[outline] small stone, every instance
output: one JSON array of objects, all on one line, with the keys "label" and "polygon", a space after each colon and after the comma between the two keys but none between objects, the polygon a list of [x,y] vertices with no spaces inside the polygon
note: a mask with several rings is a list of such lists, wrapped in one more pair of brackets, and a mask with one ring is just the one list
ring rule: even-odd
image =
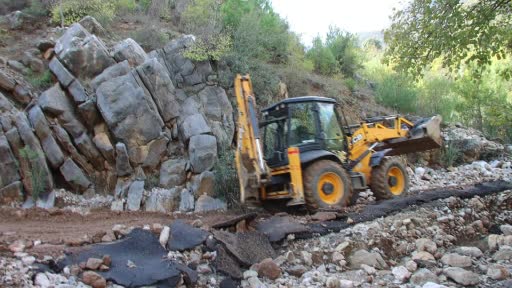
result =
[{"label": "small stone", "polygon": [[252,277],[247,280],[251,288],[266,288],[267,286],[263,283],[256,277]]},{"label": "small stone", "polygon": [[476,285],[480,282],[479,277],[479,275],[470,271],[457,267],[450,267],[444,269],[443,272],[446,276],[454,281],[459,284],[467,286],[470,285]]},{"label": "small stone", "polygon": [[483,256],[483,254],[481,250],[479,248],[475,247],[471,247],[461,246],[462,247],[458,247],[453,251],[455,252],[462,255],[478,258],[482,256]]},{"label": "small stone", "polygon": [[410,261],[406,261],[408,262],[405,264],[405,266],[410,272],[415,272],[417,270],[418,266],[416,262],[411,260]]},{"label": "small stone", "polygon": [[403,283],[407,281],[411,276],[411,274],[406,267],[402,266],[397,266],[399,267],[395,267],[392,269],[392,273],[397,280],[401,283]]},{"label": "small stone", "polygon": [[96,273],[92,271],[85,271],[82,276],[82,282],[86,284],[91,286],[94,288],[105,288],[107,284],[105,279],[103,277]]},{"label": "small stone", "polygon": [[445,255],[441,258],[441,262],[446,265],[456,267],[470,267],[472,264],[471,258],[467,256],[463,256],[455,253],[449,253]]},{"label": "small stone", "polygon": [[425,283],[422,287],[423,288],[448,288],[447,286],[438,284],[436,283],[430,282]]},{"label": "small stone", "polygon": [[258,267],[257,271],[259,276],[261,277],[265,277],[271,280],[274,280],[280,277],[281,273],[281,271],[280,267],[276,264],[274,262],[271,258],[268,258],[263,260],[256,266]]},{"label": "small stone", "polygon": [[493,258],[495,261],[499,261],[512,260],[512,249],[501,249],[500,247],[500,250],[494,253]]},{"label": "small stone", "polygon": [[508,224],[506,225],[502,225],[501,224],[500,229],[503,233],[503,235],[508,236],[508,235],[512,235],[512,225],[508,225]]},{"label": "small stone", "polygon": [[110,267],[112,262],[112,260],[110,256],[111,255],[104,255],[102,258],[102,263],[105,265]]},{"label": "small stone", "polygon": [[417,252],[413,253],[412,259],[414,260],[431,261],[435,261],[435,257],[431,254],[429,252],[423,251],[419,251],[421,252]]},{"label": "small stone", "polygon": [[159,241],[161,245],[165,248],[167,245],[169,239],[170,233],[170,228],[169,226],[165,226],[162,230],[159,237]]},{"label": "small stone", "polygon": [[317,221],[322,221],[320,222],[332,220],[336,219],[336,213],[334,212],[326,212],[321,211],[317,212],[313,215],[311,217],[312,220]]},{"label": "small stone", "polygon": [[90,270],[98,270],[101,265],[103,264],[103,260],[102,259],[94,258],[89,258],[86,263],[86,268]]},{"label": "small stone", "polygon": [[348,280],[344,279],[340,279],[340,286],[338,287],[343,288],[353,288],[355,286],[353,281]]},{"label": "small stone", "polygon": [[505,266],[496,264],[492,264],[494,265],[490,265],[487,271],[487,276],[495,280],[503,280],[509,277],[510,275],[510,273]]},{"label": "small stone", "polygon": [[363,264],[379,269],[384,269],[388,267],[386,263],[383,259],[381,255],[375,252],[369,252],[365,250],[358,250],[350,256],[349,261],[351,267],[355,269],[360,268],[362,264]]},{"label": "small stone", "polygon": [[25,243],[24,242],[20,240],[16,240],[15,242],[9,245],[9,250],[14,253],[17,252],[23,252],[26,247]]},{"label": "small stone", "polygon": [[307,266],[311,266],[313,263],[312,258],[312,254],[306,251],[302,251],[301,253],[302,257],[302,259]]},{"label": "small stone", "polygon": [[326,287],[329,288],[340,288],[341,286],[340,280],[336,277],[329,277],[326,282]]},{"label": "small stone", "polygon": [[433,254],[437,251],[437,247],[436,243],[429,239],[425,238],[420,238],[415,241],[417,251],[426,251],[432,254]]},{"label": "small stone", "polygon": [[348,241],[344,241],[335,248],[335,251],[341,252],[343,251],[350,246],[350,243]]},{"label": "small stone", "polygon": [[361,268],[369,275],[375,275],[377,271],[374,267],[369,266],[365,264],[361,264],[360,267]]},{"label": "small stone", "polygon": [[243,279],[248,279],[252,277],[258,277],[258,272],[254,270],[246,270],[248,271],[244,271],[243,275]]},{"label": "small stone", "polygon": [[417,285],[421,285],[425,283],[430,282],[439,283],[439,280],[437,276],[429,270],[425,268],[420,268],[412,275],[410,279],[410,283]]},{"label": "small stone", "polygon": [[301,277],[307,270],[307,268],[305,266],[301,265],[295,265],[293,266],[292,266],[287,269],[286,270],[287,273],[296,277]]},{"label": "small stone", "polygon": [[23,263],[24,264],[28,266],[29,266],[35,263],[36,259],[34,256],[24,256],[26,257],[22,257],[22,259],[21,259]]},{"label": "small stone", "polygon": [[47,276],[46,274],[42,273],[38,273],[35,278],[34,283],[35,284],[40,287],[50,287],[51,285],[50,281]]}]

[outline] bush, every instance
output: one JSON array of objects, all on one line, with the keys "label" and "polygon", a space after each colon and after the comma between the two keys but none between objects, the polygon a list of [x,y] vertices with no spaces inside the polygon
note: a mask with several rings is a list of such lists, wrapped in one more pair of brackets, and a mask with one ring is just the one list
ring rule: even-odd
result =
[{"label": "bush", "polygon": [[30,15],[37,17],[47,16],[49,13],[48,6],[45,5],[42,1],[38,0],[30,0],[30,5],[22,11]]},{"label": "bush", "polygon": [[39,166],[38,162],[41,158],[44,159],[44,155],[40,155],[35,151],[27,147],[23,147],[25,148],[20,149],[20,157],[30,164],[30,170],[28,171],[29,175],[29,179],[31,180],[32,190],[32,199],[37,200],[41,194],[41,193],[45,192],[46,182],[46,178],[47,176],[46,171]]},{"label": "bush", "polygon": [[196,61],[202,61],[211,60],[218,61],[223,56],[230,51],[232,44],[231,40],[229,36],[224,34],[220,34],[214,39],[207,41],[203,39],[197,39],[194,44],[185,51],[182,55],[191,60]]},{"label": "bush", "polygon": [[383,75],[381,80],[377,84],[376,94],[378,102],[379,102],[389,107],[397,108],[401,113],[414,113],[418,110],[416,105],[418,93],[412,82],[404,76],[394,73],[393,73]]},{"label": "bush", "polygon": [[164,46],[170,39],[169,35],[165,33],[160,32],[158,28],[150,25],[146,25],[145,27],[132,33],[130,36],[131,38],[141,45],[142,48],[146,51],[151,51]]},{"label": "bush", "polygon": [[214,167],[215,181],[215,188],[214,186],[215,196],[224,200],[231,207],[236,207],[240,202],[240,194],[239,185],[240,185],[234,159],[235,159],[234,151],[230,149],[226,149],[219,152],[217,161]]},{"label": "bush", "polygon": [[36,74],[32,73],[29,74],[28,79],[31,85],[35,88],[40,90],[44,90],[48,88],[52,85],[52,75],[50,71],[46,69],[46,71],[40,74]]},{"label": "bush", "polygon": [[78,0],[63,0],[62,5],[58,4],[53,7],[51,12],[52,16],[52,21],[55,23],[60,24],[62,20],[61,17],[61,11],[64,19],[64,25],[70,25],[81,20],[84,17],[89,15],[97,19],[101,24],[107,24],[112,21],[116,14],[116,5],[117,1],[87,0],[88,1]]},{"label": "bush", "polygon": [[[446,167],[452,167],[456,164],[460,162],[461,158],[461,151],[459,147],[452,141],[449,142],[443,147],[441,151],[441,163]],[[453,139],[453,136],[450,136],[451,139]]]}]

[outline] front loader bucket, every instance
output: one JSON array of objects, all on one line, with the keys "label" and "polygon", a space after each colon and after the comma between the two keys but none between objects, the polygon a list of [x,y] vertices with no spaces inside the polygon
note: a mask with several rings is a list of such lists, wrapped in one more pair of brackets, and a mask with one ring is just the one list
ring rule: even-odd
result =
[{"label": "front loader bucket", "polygon": [[403,137],[389,140],[379,145],[377,150],[392,149],[385,155],[393,156],[416,152],[420,152],[428,150],[440,148],[442,145],[441,130],[440,126],[442,119],[440,115],[429,118],[426,118],[419,121],[410,129],[408,137]]}]

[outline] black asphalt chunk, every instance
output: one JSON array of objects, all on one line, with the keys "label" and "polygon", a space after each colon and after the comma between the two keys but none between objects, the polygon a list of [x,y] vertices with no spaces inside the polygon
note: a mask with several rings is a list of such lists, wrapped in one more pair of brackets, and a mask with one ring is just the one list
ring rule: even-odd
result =
[{"label": "black asphalt chunk", "polygon": [[235,288],[239,287],[239,282],[236,281],[228,277],[221,281],[219,285],[220,288]]},{"label": "black asphalt chunk", "polygon": [[298,222],[291,217],[287,216],[274,216],[269,219],[261,222],[257,226],[257,230],[267,235],[271,242],[277,242],[283,240],[288,234],[305,233],[310,232],[310,228]]},{"label": "black asphalt chunk", "polygon": [[361,211],[357,213],[351,213],[346,216],[354,220],[353,224],[349,224],[344,220],[327,221],[320,223],[312,223],[308,225],[310,231],[294,234],[298,238],[310,238],[316,235],[323,235],[334,232],[338,232],[354,224],[371,221],[378,218],[387,216],[393,213],[397,213],[415,205],[420,205],[442,199],[448,198],[452,196],[464,199],[471,198],[477,196],[483,197],[489,195],[507,190],[512,188],[512,183],[504,181],[496,181],[478,184],[461,190],[451,189],[437,189],[429,191],[425,191],[420,194],[408,196],[403,198],[396,198],[378,202],[372,205],[368,205]]},{"label": "black asphalt chunk", "polygon": [[208,236],[208,232],[202,229],[195,228],[181,220],[175,220],[170,226],[170,235],[168,245],[169,250],[174,251],[182,251],[190,249],[202,244],[206,240]]},{"label": "black asphalt chunk", "polygon": [[240,266],[236,260],[230,255],[226,251],[221,245],[217,250],[217,255],[214,263],[217,270],[235,279],[240,279],[243,277],[242,270]]},{"label": "black asphalt chunk", "polygon": [[275,258],[276,254],[269,241],[269,240],[265,234],[255,231],[243,233],[237,233],[235,234],[219,230],[213,232],[216,239],[223,243],[227,251],[236,258],[238,262],[246,266],[250,266],[256,263],[258,263],[267,258]]},{"label": "black asphalt chunk", "polygon": [[[157,237],[148,231],[136,228],[123,239],[107,244],[99,244],[90,246],[78,253],[69,255],[59,263],[59,267],[64,267],[68,265],[81,263],[92,257],[101,259],[105,255],[111,255],[112,263],[109,271],[102,272],[98,271],[105,279],[126,287],[156,286],[157,287],[175,287],[180,279],[181,270],[187,273],[194,272],[185,266],[165,259],[167,252],[160,244]],[[133,262],[136,267],[131,268],[127,266],[128,261]]]},{"label": "black asphalt chunk", "polygon": [[234,216],[232,217],[227,220],[219,222],[211,226],[212,228],[217,229],[227,228],[235,225],[239,222],[243,220],[245,220],[248,222],[254,220],[258,215],[257,213],[253,212],[252,213],[242,214],[244,215]]}]

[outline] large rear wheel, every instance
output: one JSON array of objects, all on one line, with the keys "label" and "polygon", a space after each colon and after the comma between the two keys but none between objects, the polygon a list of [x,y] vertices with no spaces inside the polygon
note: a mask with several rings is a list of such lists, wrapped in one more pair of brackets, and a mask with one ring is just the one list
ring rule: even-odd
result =
[{"label": "large rear wheel", "polygon": [[384,158],[379,165],[372,170],[371,185],[371,189],[377,199],[388,199],[399,196],[403,196],[408,192],[409,186],[409,178],[404,164],[398,158]]},{"label": "large rear wheel", "polygon": [[327,160],[320,160],[307,167],[304,173],[304,192],[308,208],[315,210],[321,208],[343,207],[349,205],[352,192],[352,186],[348,175],[341,165],[333,161]]}]

